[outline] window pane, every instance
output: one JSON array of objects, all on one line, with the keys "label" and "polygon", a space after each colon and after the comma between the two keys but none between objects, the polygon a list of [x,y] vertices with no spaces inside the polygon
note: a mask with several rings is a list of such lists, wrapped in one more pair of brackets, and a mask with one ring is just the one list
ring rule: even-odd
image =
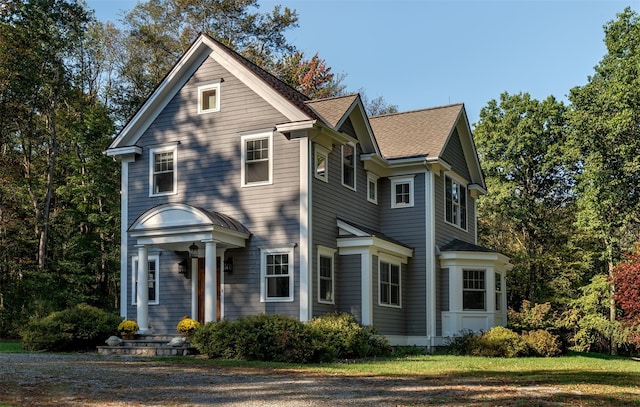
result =
[{"label": "window pane", "polygon": [[217,107],[217,89],[209,89],[211,90],[206,90],[202,92],[202,105],[201,109],[204,110],[216,109]]},{"label": "window pane", "polygon": [[347,144],[342,147],[343,176],[343,184],[351,187],[355,187],[355,152],[353,146]]},{"label": "window pane", "polygon": [[377,185],[375,181],[369,181],[368,186],[369,184],[369,193],[368,191],[369,199],[372,200],[376,200],[376,195]]},{"label": "window pane", "polygon": [[485,310],[485,291],[464,291],[463,296],[463,309],[472,310]]},{"label": "window pane", "polygon": [[289,277],[268,277],[267,280],[267,297],[289,297]]},{"label": "window pane", "polygon": [[322,154],[316,154],[316,175],[320,177],[324,177],[326,173],[326,163],[325,156]]},{"label": "window pane", "polygon": [[391,294],[390,299],[390,304],[395,305],[400,305],[400,295],[399,286],[395,285],[390,287]]}]

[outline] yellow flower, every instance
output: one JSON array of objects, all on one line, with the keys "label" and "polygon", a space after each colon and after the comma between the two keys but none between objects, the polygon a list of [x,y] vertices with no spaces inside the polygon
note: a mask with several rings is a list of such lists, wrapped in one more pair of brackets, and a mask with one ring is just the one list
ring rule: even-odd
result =
[{"label": "yellow flower", "polygon": [[139,326],[135,320],[123,320],[118,326],[117,330],[122,334],[134,334],[139,330]]},{"label": "yellow flower", "polygon": [[182,334],[193,334],[194,331],[200,327],[200,323],[197,321],[189,317],[185,316],[178,324],[176,328],[179,333]]}]

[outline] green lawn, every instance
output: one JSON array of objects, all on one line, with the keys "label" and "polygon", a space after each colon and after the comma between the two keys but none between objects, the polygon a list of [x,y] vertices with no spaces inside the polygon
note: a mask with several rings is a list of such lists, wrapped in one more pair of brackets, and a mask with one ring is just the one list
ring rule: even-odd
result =
[{"label": "green lawn", "polygon": [[0,353],[23,353],[27,352],[22,347],[20,342],[14,341],[0,341]]}]

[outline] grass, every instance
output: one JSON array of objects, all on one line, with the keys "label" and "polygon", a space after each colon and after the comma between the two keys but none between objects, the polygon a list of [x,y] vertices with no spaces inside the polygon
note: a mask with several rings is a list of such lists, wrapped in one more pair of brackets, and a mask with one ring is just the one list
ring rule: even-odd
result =
[{"label": "grass", "polygon": [[27,351],[23,349],[20,342],[16,341],[0,341],[0,353],[26,353]]},{"label": "grass", "polygon": [[[458,402],[474,404],[479,400],[471,399],[481,393],[493,393],[493,397],[500,397],[500,393],[504,391],[504,398],[480,401],[478,405],[516,405],[531,406],[546,405],[538,394],[519,401],[523,404],[512,404],[508,395],[523,389],[532,389],[544,392],[546,402],[570,405],[591,406],[640,406],[640,362],[627,357],[616,357],[597,354],[572,353],[566,356],[551,358],[499,358],[434,355],[408,356],[395,359],[371,360],[354,363],[336,363],[316,365],[297,365],[256,362],[186,359],[178,363],[208,363],[219,366],[296,371],[303,373],[337,376],[384,377],[403,379],[416,379],[435,388],[459,389],[463,394],[476,394]],[[444,398],[445,403],[453,401]]]}]

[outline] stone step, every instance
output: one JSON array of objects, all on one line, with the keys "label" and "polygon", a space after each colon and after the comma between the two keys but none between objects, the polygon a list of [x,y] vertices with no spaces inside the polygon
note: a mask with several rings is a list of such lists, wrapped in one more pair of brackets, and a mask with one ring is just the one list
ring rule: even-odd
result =
[{"label": "stone step", "polygon": [[105,355],[118,355],[141,356],[183,356],[197,354],[197,350],[187,341],[178,346],[168,344],[173,339],[182,337],[176,335],[136,335],[134,339],[120,339],[116,345],[106,346],[97,346],[98,354]]}]

